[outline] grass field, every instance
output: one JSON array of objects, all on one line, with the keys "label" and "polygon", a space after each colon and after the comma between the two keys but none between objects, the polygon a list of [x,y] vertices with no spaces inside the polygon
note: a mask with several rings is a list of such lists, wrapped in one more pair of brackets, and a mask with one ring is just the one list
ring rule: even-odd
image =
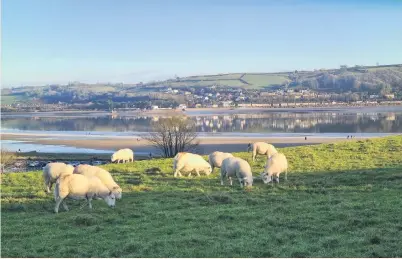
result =
[{"label": "grass field", "polygon": [[253,84],[254,88],[268,87],[272,85],[280,85],[284,83],[288,78],[282,75],[278,75],[258,74],[247,74],[241,78],[252,86]]},{"label": "grass field", "polygon": [[0,97],[1,99],[1,104],[4,105],[10,105],[17,101],[21,101],[26,100],[27,97],[23,95],[3,95]]},{"label": "grass field", "polygon": [[[1,187],[2,215],[1,248],[3,257],[402,257],[402,136],[394,136],[361,141],[351,140],[347,142],[279,149],[288,157],[290,165],[288,180],[274,185],[264,185],[257,179],[252,189],[241,190],[235,180],[233,186],[220,186],[218,169],[210,176],[173,179],[172,174],[172,159],[164,159],[105,166],[113,175],[124,191],[122,200],[118,200],[116,209],[109,209],[104,202],[99,200],[93,202],[94,209],[90,211],[84,201],[67,201],[71,211],[65,212],[61,207],[58,215],[53,213],[54,202],[52,196],[44,193],[40,172],[3,174]],[[261,156],[258,161],[251,164],[255,176],[261,172],[264,162]],[[152,174],[144,172],[149,167],[159,167],[163,172]],[[251,154],[239,153],[237,155],[250,161]]]}]

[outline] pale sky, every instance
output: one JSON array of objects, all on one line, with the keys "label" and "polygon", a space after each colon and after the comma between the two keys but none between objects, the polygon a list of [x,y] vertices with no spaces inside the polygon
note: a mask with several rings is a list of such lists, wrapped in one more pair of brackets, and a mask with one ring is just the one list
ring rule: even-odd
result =
[{"label": "pale sky", "polygon": [[107,0],[34,0],[2,0],[2,86],[39,85],[55,83],[63,84],[71,81],[94,82],[113,82],[136,83],[170,78],[176,75],[180,76],[240,72],[269,72],[327,68],[336,68],[343,64],[352,65],[396,64],[402,62],[402,1],[360,1],[356,0],[342,1],[284,0],[279,1],[263,0],[121,0],[117,1]]}]

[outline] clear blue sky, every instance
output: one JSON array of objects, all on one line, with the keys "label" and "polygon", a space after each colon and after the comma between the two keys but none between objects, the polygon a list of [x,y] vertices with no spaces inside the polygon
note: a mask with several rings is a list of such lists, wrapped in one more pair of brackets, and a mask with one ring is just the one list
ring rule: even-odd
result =
[{"label": "clear blue sky", "polygon": [[120,82],[131,83],[169,78],[175,75],[181,76],[216,73],[243,72],[269,72],[340,67],[338,65],[366,65],[402,63],[402,1],[394,0],[365,1],[351,0],[346,1],[258,0],[183,0],[179,1],[159,0],[31,0],[2,0],[2,86],[18,86],[22,84],[33,84],[64,83],[77,80],[84,82]]}]

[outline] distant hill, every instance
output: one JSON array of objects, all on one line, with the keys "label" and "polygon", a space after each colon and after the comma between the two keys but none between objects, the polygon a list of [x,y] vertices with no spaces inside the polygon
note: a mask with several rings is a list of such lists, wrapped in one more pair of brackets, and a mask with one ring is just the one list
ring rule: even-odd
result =
[{"label": "distant hill", "polygon": [[342,88],[346,90],[356,88],[357,91],[360,86],[363,86],[363,89],[381,85],[387,85],[398,88],[402,87],[402,64],[392,65],[363,67],[359,66],[349,68],[345,67],[338,69],[307,71],[298,71],[275,73],[244,73],[195,76],[186,77],[160,82],[151,83],[147,85],[177,87],[186,87],[209,86],[214,85],[218,86],[237,87],[252,89],[268,89],[274,87],[286,86],[291,87],[300,87],[328,91],[337,91]]},{"label": "distant hill", "polygon": [[311,71],[298,71],[271,73],[240,73],[194,76],[182,77],[166,80],[135,84],[89,84],[75,83],[64,86],[54,85],[39,87],[32,87],[28,86],[10,89],[2,89],[2,103],[9,103],[23,100],[27,98],[45,101],[62,101],[77,100],[104,101],[110,98],[124,100],[128,98],[134,101],[142,96],[155,92],[160,92],[160,88],[199,88],[213,86],[221,88],[241,88],[259,91],[268,91],[276,89],[310,89],[318,92],[337,93],[343,93],[348,92],[374,94],[388,94],[392,93],[402,97],[402,64],[394,64],[396,65],[342,67],[338,69],[323,69]]}]

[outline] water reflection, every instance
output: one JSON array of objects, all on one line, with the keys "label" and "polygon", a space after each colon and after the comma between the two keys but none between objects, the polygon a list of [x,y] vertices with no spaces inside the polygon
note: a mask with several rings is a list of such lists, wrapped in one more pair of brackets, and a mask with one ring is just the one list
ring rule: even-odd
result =
[{"label": "water reflection", "polygon": [[[269,133],[346,133],[351,132],[374,133],[397,133],[402,132],[402,111],[400,112],[371,112],[367,113],[323,112],[311,112],[307,113],[293,112],[276,112],[253,114],[240,114],[205,116],[199,116],[191,117],[196,123],[197,131],[206,133],[213,132],[221,133],[228,132]],[[73,117],[75,116],[61,117],[1,117],[2,129],[34,130],[39,131],[99,131],[104,132],[108,131],[121,132],[145,132],[149,131],[149,127],[152,122],[157,122],[161,117],[157,116],[149,117],[143,116],[133,117],[114,115],[106,115],[94,117],[88,116]]]}]

